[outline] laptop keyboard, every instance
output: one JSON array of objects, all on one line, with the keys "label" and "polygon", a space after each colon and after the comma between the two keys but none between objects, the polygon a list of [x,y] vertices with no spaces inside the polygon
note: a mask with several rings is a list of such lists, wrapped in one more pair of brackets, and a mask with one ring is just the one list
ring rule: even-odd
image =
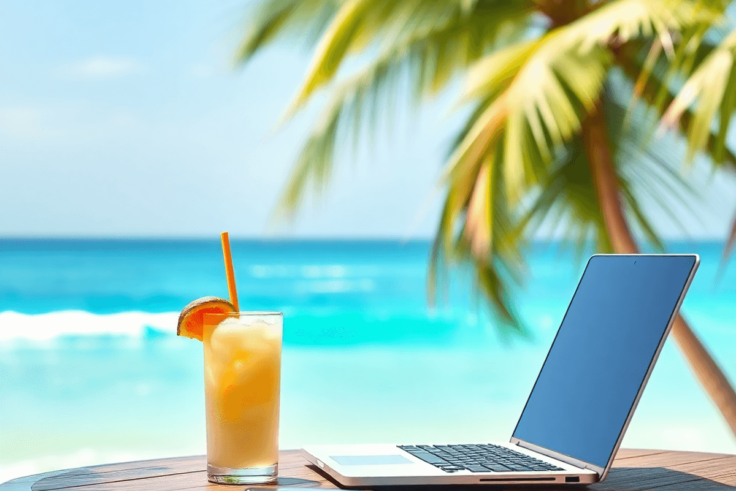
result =
[{"label": "laptop keyboard", "polygon": [[498,445],[488,444],[469,444],[467,445],[401,445],[397,447],[416,457],[449,473],[465,470],[473,472],[533,472],[562,471],[563,469],[529,456]]}]

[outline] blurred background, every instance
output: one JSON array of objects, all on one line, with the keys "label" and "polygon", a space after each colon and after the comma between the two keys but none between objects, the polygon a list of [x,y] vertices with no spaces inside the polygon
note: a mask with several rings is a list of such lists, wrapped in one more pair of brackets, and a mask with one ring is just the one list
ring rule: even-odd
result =
[{"label": "blurred background", "polygon": [[[736,452],[736,396],[728,384],[736,375],[736,269],[727,261],[736,204],[736,179],[729,123],[736,101],[735,46],[728,4],[710,1],[357,1],[322,0],[106,2],[0,1],[0,62],[4,68],[0,114],[0,481],[57,468],[205,452],[202,345],[175,336],[177,313],[195,297],[227,294],[218,233],[229,230],[242,309],[283,311],[285,315],[281,448],[328,442],[485,441],[509,437],[590,253],[635,251],[700,253],[702,264],[681,311],[688,321],[666,344],[623,446]],[[681,343],[691,328],[707,349],[702,353]]]}]

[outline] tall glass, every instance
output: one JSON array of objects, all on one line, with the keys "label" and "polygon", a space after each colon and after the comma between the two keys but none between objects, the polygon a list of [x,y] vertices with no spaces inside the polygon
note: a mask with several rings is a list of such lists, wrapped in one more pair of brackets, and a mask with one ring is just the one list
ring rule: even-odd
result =
[{"label": "tall glass", "polygon": [[208,479],[215,483],[251,484],[272,482],[276,479],[278,468],[278,440],[282,327],[282,314],[274,312],[241,312],[229,314],[205,314],[203,334],[207,433],[207,464]]}]

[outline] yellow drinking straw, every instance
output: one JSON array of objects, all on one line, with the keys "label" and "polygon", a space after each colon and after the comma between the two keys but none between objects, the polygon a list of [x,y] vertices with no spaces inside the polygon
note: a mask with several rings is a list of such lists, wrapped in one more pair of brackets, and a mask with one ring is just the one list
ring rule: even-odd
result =
[{"label": "yellow drinking straw", "polygon": [[236,288],[235,277],[232,260],[228,232],[221,232],[221,238],[225,267],[227,281],[230,301],[234,307],[235,312],[239,312],[238,298]]}]

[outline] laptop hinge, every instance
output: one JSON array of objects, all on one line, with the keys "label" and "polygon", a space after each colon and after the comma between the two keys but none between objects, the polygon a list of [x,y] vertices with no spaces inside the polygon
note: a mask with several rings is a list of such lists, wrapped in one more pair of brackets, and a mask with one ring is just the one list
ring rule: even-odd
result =
[{"label": "laptop hinge", "polygon": [[561,461],[580,469],[590,470],[595,472],[600,476],[603,474],[604,470],[603,468],[580,460],[528,442],[512,437],[510,443],[517,445],[521,447]]}]

